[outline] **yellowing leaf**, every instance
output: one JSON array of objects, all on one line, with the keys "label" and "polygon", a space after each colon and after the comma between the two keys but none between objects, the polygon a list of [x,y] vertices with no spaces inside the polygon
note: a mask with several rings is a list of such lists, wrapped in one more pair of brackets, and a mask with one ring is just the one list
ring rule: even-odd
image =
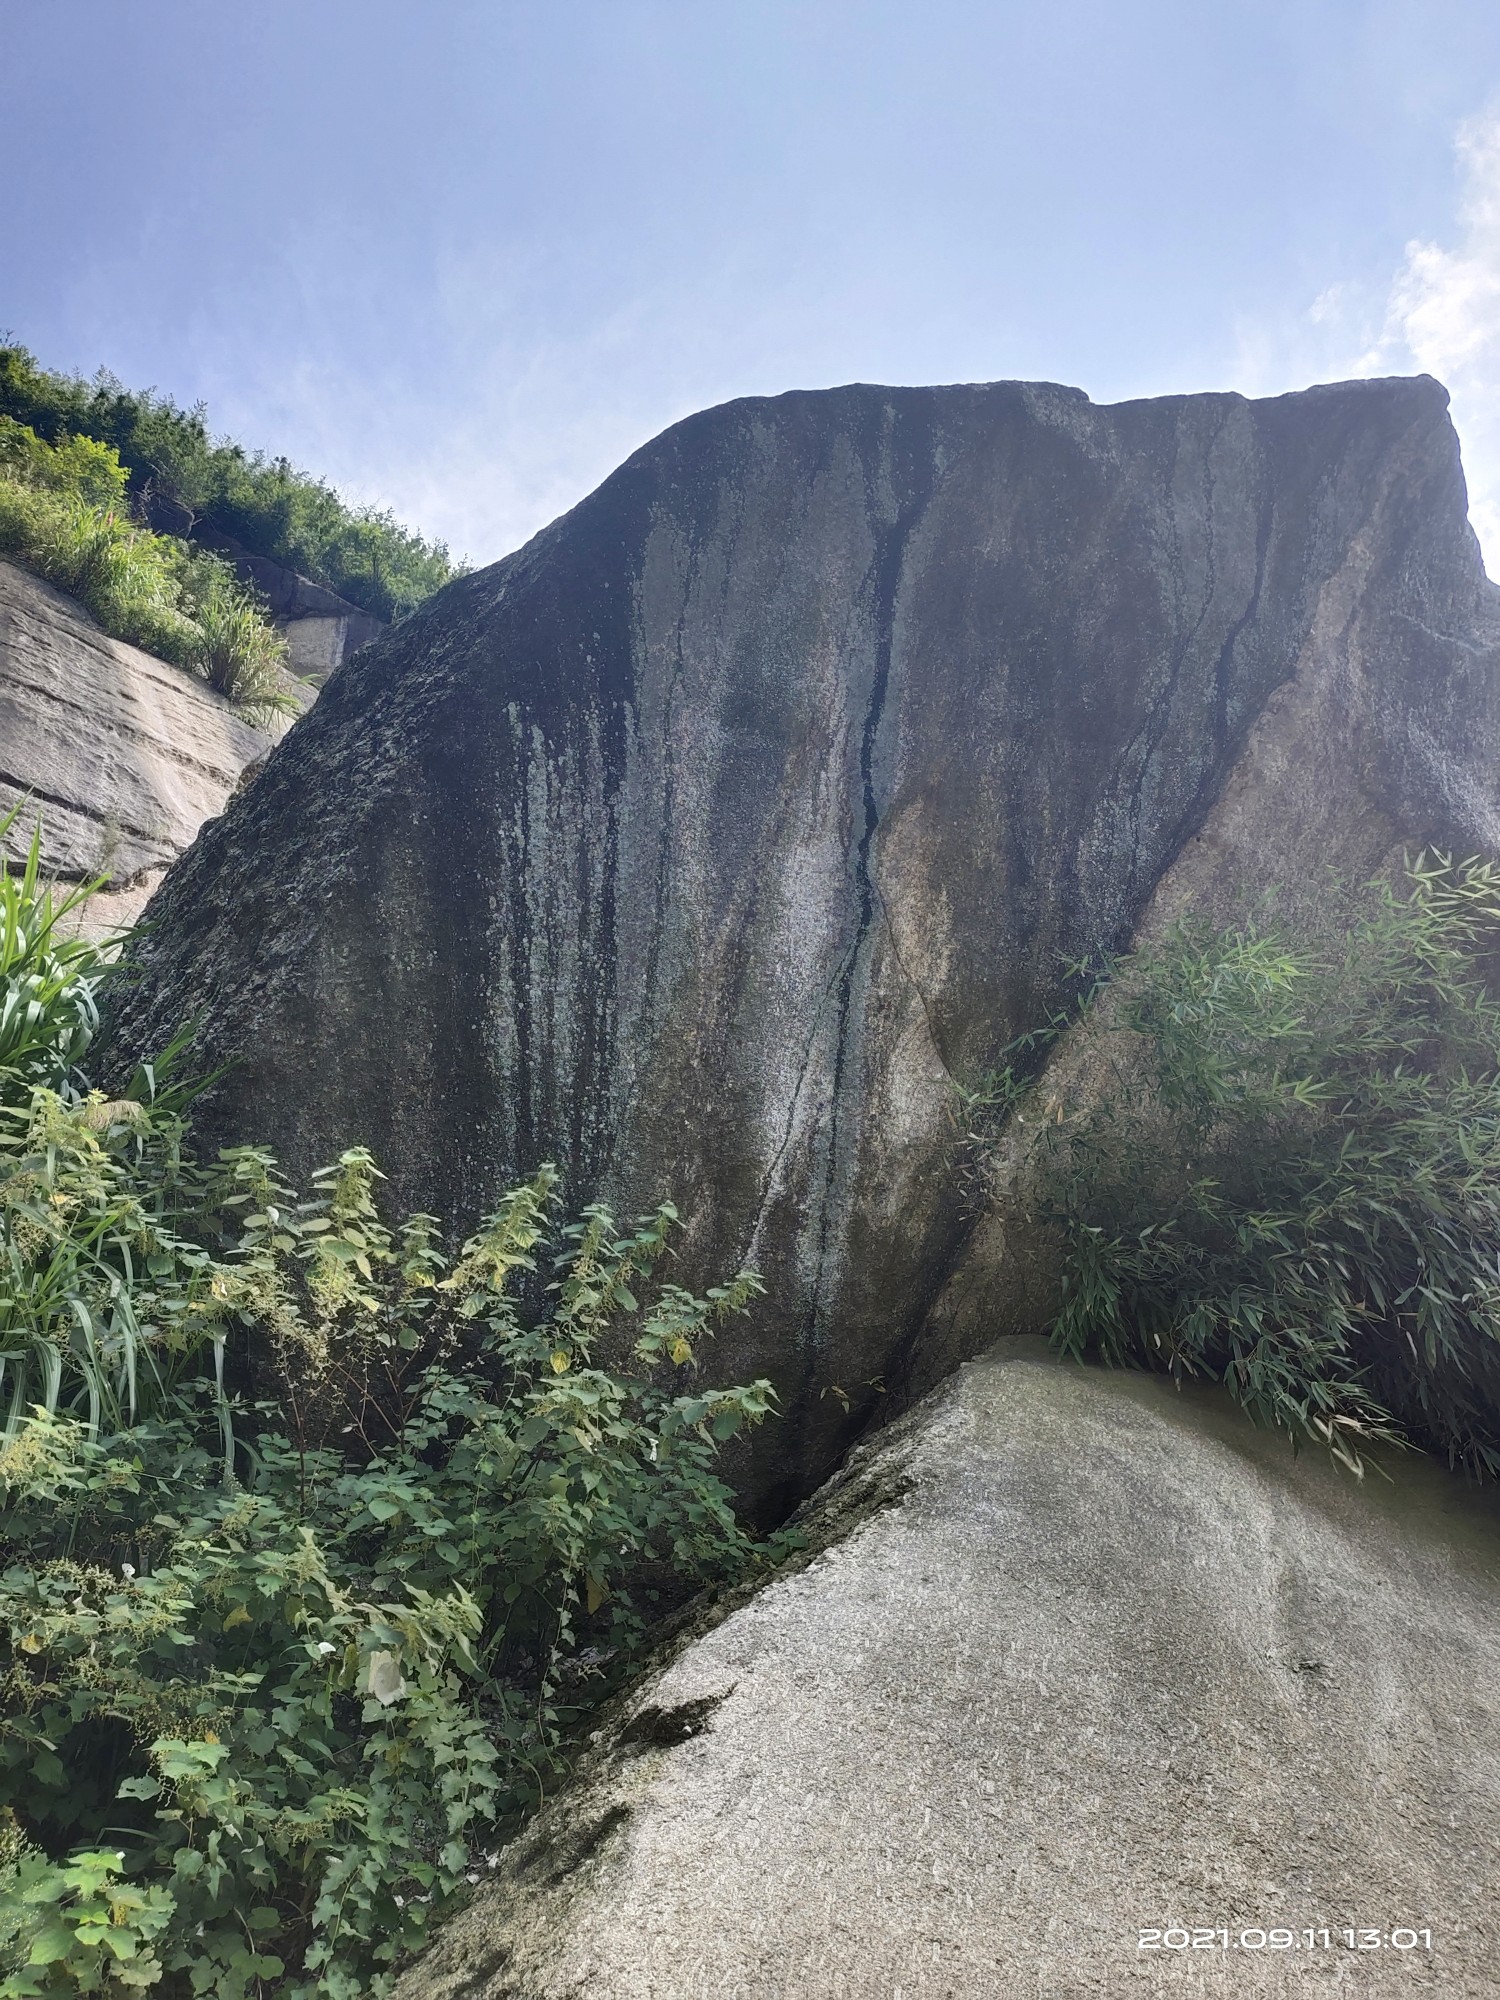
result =
[{"label": "yellowing leaf", "polygon": [[19,1643],[22,1650],[29,1654],[36,1654],[43,1650],[43,1641],[39,1635],[33,1632],[22,1637]]},{"label": "yellowing leaf", "polygon": [[591,1572],[587,1574],[586,1587],[587,1610],[591,1614],[595,1613],[604,1602],[609,1594],[607,1588],[597,1576]]},{"label": "yellowing leaf", "polygon": [[689,1363],[692,1359],[692,1350],[685,1337],[678,1335],[674,1340],[670,1349],[672,1361],[679,1366]]},{"label": "yellowing leaf", "polygon": [[225,1632],[235,1629],[240,1626],[251,1623],[251,1615],[244,1605],[238,1605],[224,1619],[222,1628]]},{"label": "yellowing leaf", "polygon": [[553,1351],[550,1358],[550,1364],[553,1372],[559,1375],[567,1371],[570,1364],[570,1358],[566,1350],[560,1348]]}]

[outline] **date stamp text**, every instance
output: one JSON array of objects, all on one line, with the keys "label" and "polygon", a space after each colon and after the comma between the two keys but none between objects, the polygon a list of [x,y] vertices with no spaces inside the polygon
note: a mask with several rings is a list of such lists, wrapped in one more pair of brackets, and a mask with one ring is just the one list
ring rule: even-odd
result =
[{"label": "date stamp text", "polygon": [[1338,1951],[1433,1951],[1432,1929],[1401,1926],[1390,1928],[1315,1927],[1296,1929],[1256,1926],[1240,1927],[1139,1927],[1138,1951]]}]

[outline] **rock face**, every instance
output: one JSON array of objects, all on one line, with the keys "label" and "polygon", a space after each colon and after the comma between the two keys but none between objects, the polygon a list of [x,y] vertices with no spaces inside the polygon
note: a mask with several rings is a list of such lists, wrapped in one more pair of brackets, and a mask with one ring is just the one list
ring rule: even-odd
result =
[{"label": "rock face", "polygon": [[177,866],[153,908],[160,925],[114,1030],[123,1057],[202,1012],[204,1057],[235,1064],[208,1110],[209,1134],[268,1141],[299,1174],[356,1140],[375,1147],[401,1200],[467,1223],[508,1179],[553,1156],[575,1202],[601,1194],[629,1209],[671,1193],[691,1220],[681,1275],[697,1283],[750,1258],[768,1278],[766,1306],[721,1365],[774,1377],[788,1408],[748,1480],[768,1514],[810,1491],[886,1388],[982,1345],[991,1261],[954,1294],[971,1225],[954,1193],[951,1080],[971,1081],[1059,1001],[1068,962],[1118,946],[1172,898],[1225,896],[1269,880],[1311,881],[1330,859],[1357,875],[1405,843],[1500,848],[1500,627],[1471,532],[1444,391],[1429,379],[1348,384],[1260,402],[1220,394],[1095,407],[1078,391],[1024,383],[934,390],[849,389],[735,403],[675,426],[517,555],[451,586],[341,670],[250,788]]},{"label": "rock face", "polygon": [[[0,812],[28,797],[44,820],[44,864],[61,881],[77,881],[107,871],[113,886],[90,907],[91,918],[107,927],[133,919],[171,862],[190,844],[205,820],[220,812],[246,766],[269,751],[271,738],[243,722],[222,698],[180,669],[103,634],[77,603],[23,569],[0,559]],[[32,829],[24,815],[9,845],[22,848]]]},{"label": "rock face", "polygon": [[[778,1579],[631,1694],[572,1783],[502,1857],[498,1870],[400,1986],[398,2000],[867,2000],[1036,2000],[1187,1991],[1228,1996],[1432,1993],[1446,2000],[1491,2000],[1500,1932],[1500,1517],[1469,1486],[1425,1460],[1400,1460],[1363,1484],[1251,1425],[1215,1390],[1177,1394],[1162,1380],[1061,1366],[1031,1342],[1006,1342],[869,1445],[807,1512],[809,1533],[837,1538],[803,1573]],[[1223,1929],[1233,1948],[1174,1948],[1185,1932]],[[1379,1950],[1349,1950],[1342,1928],[1380,1932]],[[1260,1948],[1272,1929],[1300,1934],[1297,1950]],[[1173,1947],[1140,1950],[1144,1926]]]},{"label": "rock face", "polygon": [[242,581],[251,585],[263,596],[276,626],[287,643],[290,670],[318,685],[350,654],[388,629],[385,622],[327,588],[271,559],[252,554],[229,537],[200,524],[193,539],[229,557]]}]

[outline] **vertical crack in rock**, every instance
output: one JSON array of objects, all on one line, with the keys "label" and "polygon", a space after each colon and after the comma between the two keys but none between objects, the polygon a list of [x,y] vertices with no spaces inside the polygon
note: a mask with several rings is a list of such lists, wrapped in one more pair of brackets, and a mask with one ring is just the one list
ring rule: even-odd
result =
[{"label": "vertical crack in rock", "polygon": [[[829,1245],[838,1206],[837,1192],[856,981],[871,938],[878,897],[872,874],[872,848],[881,820],[875,768],[879,734],[887,701],[894,650],[896,605],[911,537],[928,504],[934,477],[934,440],[930,428],[903,445],[901,413],[893,413],[882,467],[895,485],[899,480],[909,487],[906,500],[898,504],[895,520],[880,533],[871,573],[874,608],[875,652],[869,699],[860,742],[859,778],[862,819],[855,855],[855,930],[837,981],[837,1028],[831,1086],[825,1174],[820,1200],[818,1251],[807,1329],[809,1349],[817,1349],[825,1305],[825,1283],[840,1257]],[[857,1144],[860,1112],[851,1106],[854,1133],[847,1143]]]},{"label": "vertical crack in rock", "polygon": [[[1168,673],[1123,761],[1135,759],[1127,821],[1129,879],[1133,895],[1138,893],[1142,856],[1140,835],[1146,784],[1167,729],[1185,668],[1214,605],[1217,590],[1216,533],[1213,457],[1228,421],[1228,408],[1220,415],[1204,447],[1201,484],[1203,516],[1205,582],[1200,610],[1175,651]],[[1181,566],[1181,531],[1174,522],[1174,538],[1179,570]],[[1264,543],[1260,560],[1263,568]]]},{"label": "vertical crack in rock", "polygon": [[[1255,571],[1251,595],[1243,613],[1232,625],[1223,644],[1215,670],[1216,707],[1215,732],[1217,743],[1226,748],[1236,731],[1229,716],[1230,680],[1235,651],[1241,637],[1252,624],[1259,613],[1275,516],[1274,496],[1266,492],[1257,510]],[[1179,838],[1179,844],[1206,806],[1214,775],[1211,768],[1204,775]]]}]

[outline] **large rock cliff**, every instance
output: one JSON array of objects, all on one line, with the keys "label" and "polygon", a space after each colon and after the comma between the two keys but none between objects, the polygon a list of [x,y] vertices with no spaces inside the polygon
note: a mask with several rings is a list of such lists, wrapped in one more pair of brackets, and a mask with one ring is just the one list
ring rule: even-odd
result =
[{"label": "large rock cliff", "polygon": [[1260,402],[1213,394],[1095,408],[1080,392],[1038,384],[904,391],[861,387],[736,403],[678,424],[513,558],[457,582],[338,672],[259,777],[173,871],[113,1034],[122,1052],[141,1051],[199,1015],[205,1061],[232,1064],[205,1114],[209,1134],[268,1141],[298,1173],[355,1140],[375,1147],[402,1202],[472,1220],[506,1179],[555,1157],[575,1202],[601,1194],[628,1209],[671,1192],[691,1219],[682,1274],[699,1281],[748,1257],[767,1274],[767,1302],[724,1365],[774,1377],[788,1405],[753,1479],[768,1512],[809,1491],[886,1387],[982,1344],[993,1260],[953,1296],[970,1222],[954,1193],[952,1092],[1057,1003],[1069,962],[1124,943],[1162,899],[1229,897],[1265,879],[1312,881],[1329,861],[1357,878],[1406,843],[1500,848],[1496,774],[1500,633],[1472,534],[1444,391],[1422,379],[1348,384]]}]

